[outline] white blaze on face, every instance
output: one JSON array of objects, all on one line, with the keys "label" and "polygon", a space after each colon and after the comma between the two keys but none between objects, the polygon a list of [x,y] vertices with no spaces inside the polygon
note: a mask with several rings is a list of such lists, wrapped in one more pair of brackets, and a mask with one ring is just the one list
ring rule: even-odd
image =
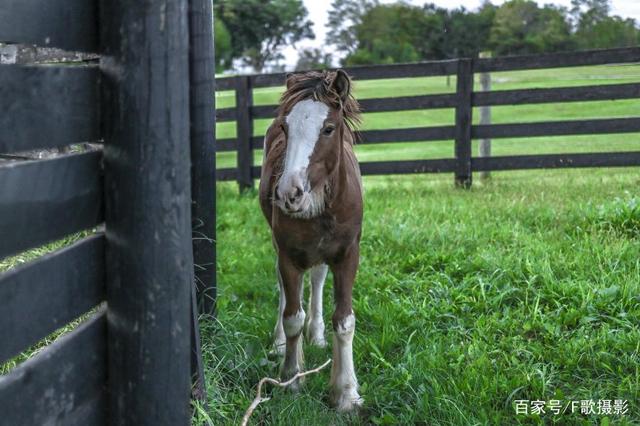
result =
[{"label": "white blaze on face", "polygon": [[321,102],[308,99],[296,104],[292,109],[286,119],[288,127],[288,142],[283,175],[289,175],[293,173],[299,172],[307,168],[324,122],[327,117],[329,110],[328,106]]}]

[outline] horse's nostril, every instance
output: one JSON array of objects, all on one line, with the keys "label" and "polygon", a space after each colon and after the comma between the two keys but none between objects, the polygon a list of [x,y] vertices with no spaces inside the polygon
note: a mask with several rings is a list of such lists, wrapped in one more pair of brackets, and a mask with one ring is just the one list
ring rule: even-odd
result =
[{"label": "horse's nostril", "polygon": [[303,194],[303,192],[301,188],[300,187],[296,187],[296,190],[295,197],[301,197]]}]

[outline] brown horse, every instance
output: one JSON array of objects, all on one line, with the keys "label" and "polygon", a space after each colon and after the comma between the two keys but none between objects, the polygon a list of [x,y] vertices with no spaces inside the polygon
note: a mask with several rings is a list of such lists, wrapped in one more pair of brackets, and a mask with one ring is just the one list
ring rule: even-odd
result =
[{"label": "brown horse", "polygon": [[275,332],[275,346],[284,357],[281,375],[284,380],[293,377],[302,367],[302,332],[306,315],[302,307],[304,271],[311,270],[311,290],[306,335],[312,345],[325,346],[322,312],[322,291],[328,268],[333,272],[335,309],[332,319],[333,329],[333,362],[331,376],[331,401],[341,411],[349,411],[362,405],[353,363],[352,344],[355,328],[355,318],[352,308],[352,290],[358,266],[363,204],[360,170],[353,151],[354,127],[360,120],[359,106],[351,93],[351,80],[343,70],[289,75],[278,113],[266,134],[260,188],[260,202],[262,210],[271,228],[274,245],[278,256],[276,270],[280,288],[280,310]]}]

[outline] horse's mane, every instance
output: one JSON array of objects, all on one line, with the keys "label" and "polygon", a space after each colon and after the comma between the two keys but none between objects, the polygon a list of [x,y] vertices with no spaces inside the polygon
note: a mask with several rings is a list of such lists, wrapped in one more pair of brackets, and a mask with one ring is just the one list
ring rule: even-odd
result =
[{"label": "horse's mane", "polygon": [[[283,116],[287,115],[296,103],[307,99],[311,99],[322,102],[335,109],[342,110],[345,123],[352,134],[355,134],[357,126],[361,124],[361,113],[359,104],[352,94],[351,89],[344,101],[334,87],[334,81],[337,75],[337,71],[329,71],[325,70],[320,72],[314,71],[289,75],[287,79],[287,87],[280,100],[280,105],[278,109],[278,115]],[[349,82],[351,87],[351,80],[349,76]]]}]

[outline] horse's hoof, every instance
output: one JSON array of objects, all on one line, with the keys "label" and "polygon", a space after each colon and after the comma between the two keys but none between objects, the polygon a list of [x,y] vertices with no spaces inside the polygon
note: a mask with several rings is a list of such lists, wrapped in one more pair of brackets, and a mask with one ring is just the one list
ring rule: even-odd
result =
[{"label": "horse's hoof", "polygon": [[347,413],[356,412],[362,409],[364,403],[364,399],[356,392],[345,392],[331,399],[334,406],[337,411],[343,413]]}]

